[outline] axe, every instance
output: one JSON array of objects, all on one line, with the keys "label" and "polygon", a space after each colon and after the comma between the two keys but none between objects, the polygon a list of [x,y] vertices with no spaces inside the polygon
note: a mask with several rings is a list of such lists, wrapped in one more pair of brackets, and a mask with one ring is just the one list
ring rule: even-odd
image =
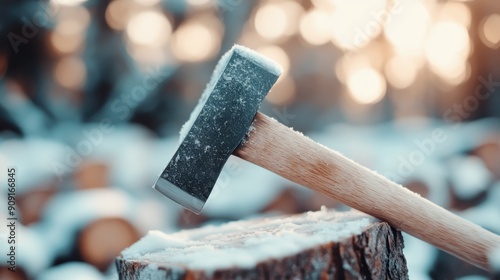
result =
[{"label": "axe", "polygon": [[195,213],[199,213],[207,200],[225,163],[231,154],[258,165],[298,184],[305,186],[344,203],[349,206],[388,222],[393,226],[483,269],[489,270],[488,253],[500,245],[500,237],[454,214],[357,163],[262,114],[258,110],[261,103],[281,73],[281,67],[270,60],[242,46],[235,46],[219,60],[211,79],[189,119],[181,130],[181,143],[154,186],[156,190]]}]

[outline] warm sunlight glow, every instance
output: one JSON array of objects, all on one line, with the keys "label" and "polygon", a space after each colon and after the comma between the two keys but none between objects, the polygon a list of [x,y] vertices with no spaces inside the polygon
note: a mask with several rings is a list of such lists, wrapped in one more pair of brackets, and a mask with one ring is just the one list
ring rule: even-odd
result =
[{"label": "warm sunlight glow", "polygon": [[277,39],[284,35],[286,31],[288,23],[287,20],[287,16],[284,10],[280,8],[278,4],[266,4],[258,9],[255,18],[254,25],[255,23],[255,28],[258,34],[267,39]]},{"label": "warm sunlight glow", "polygon": [[349,74],[347,78],[347,86],[349,90],[350,96],[357,102],[361,104],[371,104],[375,103],[379,101],[384,97],[386,90],[386,85],[384,77],[380,73],[374,69],[369,67],[365,67],[356,70]]},{"label": "warm sunlight glow", "polygon": [[482,21],[480,25],[479,30],[480,37],[483,43],[487,46],[493,49],[496,49],[500,47],[500,14],[492,14]]},{"label": "warm sunlight glow", "polygon": [[79,6],[67,8],[64,13],[60,13],[58,16],[56,28],[53,30],[61,35],[74,35],[84,33],[90,22],[90,15],[87,9]]},{"label": "warm sunlight glow", "polygon": [[113,29],[118,30],[122,30],[125,28],[128,21],[130,17],[130,4],[128,0],[115,0],[110,3],[106,9],[105,14],[105,18],[108,25]]},{"label": "warm sunlight glow", "polygon": [[470,51],[470,44],[467,30],[464,26],[454,22],[438,22],[431,28],[425,48],[426,57],[433,71],[442,77],[455,79],[457,77],[463,76],[466,70],[465,64]]},{"label": "warm sunlight glow", "polygon": [[168,50],[162,47],[147,47],[135,45],[128,43],[127,46],[127,51],[130,55],[138,64],[143,65],[164,65],[171,61],[171,55]]},{"label": "warm sunlight glow", "polygon": [[182,24],[175,32],[172,39],[172,51],[179,60],[189,62],[204,61],[216,55],[220,48],[220,35],[217,31],[200,21],[191,20]]},{"label": "warm sunlight glow", "polygon": [[187,0],[187,3],[193,6],[204,6],[212,2],[214,2],[214,0]]},{"label": "warm sunlight glow", "polygon": [[287,24],[285,30],[284,35],[289,36],[294,34],[297,33],[300,20],[300,19],[304,13],[304,8],[298,3],[294,1],[286,1],[282,2],[278,2],[279,7],[283,10],[286,15],[287,19]]},{"label": "warm sunlight glow", "polygon": [[390,7],[387,6],[387,0],[374,0],[370,1],[360,0],[354,0],[344,1],[338,0],[333,2],[336,6],[333,15],[332,22],[330,26],[332,42],[340,48],[352,50],[361,48],[365,46],[376,36],[382,31],[383,27],[392,14]]},{"label": "warm sunlight glow", "polygon": [[313,0],[311,1],[314,6],[319,9],[325,10],[330,12],[334,11],[335,7],[335,5],[334,0]]},{"label": "warm sunlight glow", "polygon": [[84,41],[84,37],[80,34],[68,35],[64,35],[60,33],[56,32],[52,32],[50,36],[50,41],[57,52],[64,53],[70,53],[77,52],[80,48],[82,45]]},{"label": "warm sunlight glow", "polygon": [[470,75],[470,67],[466,61],[455,60],[451,63],[446,66],[447,67],[441,68],[432,66],[431,69],[440,77],[446,82],[451,85],[458,85],[468,79]]},{"label": "warm sunlight glow", "polygon": [[157,4],[161,1],[159,0],[133,0],[137,3],[144,6],[152,6]]},{"label": "warm sunlight glow", "polygon": [[80,5],[87,1],[88,0],[51,0],[52,3],[56,5],[72,6],[75,6]]},{"label": "warm sunlight glow", "polygon": [[300,33],[303,38],[309,43],[313,45],[321,45],[326,43],[330,40],[330,36],[332,24],[332,18],[330,14],[323,10],[317,9],[312,9],[303,16],[300,22]]},{"label": "warm sunlight glow", "polygon": [[171,25],[168,19],[161,13],[157,11],[146,11],[137,14],[132,17],[128,23],[126,32],[129,39],[134,43],[139,45],[154,46],[160,46],[166,43],[171,33]]},{"label": "warm sunlight glow", "polygon": [[396,88],[403,89],[408,87],[414,83],[417,73],[417,66],[414,60],[408,58],[403,56],[395,56],[388,60],[385,66],[385,74],[389,83]]},{"label": "warm sunlight glow", "polygon": [[266,97],[266,100],[270,103],[279,106],[290,104],[295,98],[296,94],[296,90],[294,80],[288,75],[283,75],[279,77],[277,82]]},{"label": "warm sunlight glow", "polygon": [[451,2],[449,1],[444,3],[443,7],[440,10],[439,21],[454,21],[466,27],[470,26],[471,18],[471,13],[469,8],[465,4],[457,2]]},{"label": "warm sunlight glow", "polygon": [[60,59],[57,63],[54,70],[54,75],[57,82],[62,86],[68,89],[75,90],[80,88],[83,84],[85,80],[86,76],[86,68],[84,63],[81,59],[77,57],[72,56]]},{"label": "warm sunlight glow", "polygon": [[267,45],[269,46],[265,46],[257,48],[256,51],[257,52],[273,60],[283,67],[283,76],[287,74],[290,67],[290,60],[287,54],[283,49],[278,46],[274,45]]},{"label": "warm sunlight glow", "polygon": [[392,15],[392,16],[385,28],[385,36],[390,43],[394,46],[395,50],[398,54],[405,55],[420,56],[422,52],[427,34],[431,21],[430,17],[426,9],[421,1],[401,1],[401,11],[397,14]]}]

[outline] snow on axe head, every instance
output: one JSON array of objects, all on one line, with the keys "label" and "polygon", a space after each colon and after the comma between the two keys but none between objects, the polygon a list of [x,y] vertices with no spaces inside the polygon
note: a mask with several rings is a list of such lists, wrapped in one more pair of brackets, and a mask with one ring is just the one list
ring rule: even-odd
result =
[{"label": "snow on axe head", "polygon": [[244,47],[236,45],[220,59],[210,80],[190,118],[181,130],[180,146],[153,187],[166,196],[194,212],[199,213],[207,200],[225,163],[229,157],[244,139],[263,100],[281,73],[281,67],[272,61]]}]

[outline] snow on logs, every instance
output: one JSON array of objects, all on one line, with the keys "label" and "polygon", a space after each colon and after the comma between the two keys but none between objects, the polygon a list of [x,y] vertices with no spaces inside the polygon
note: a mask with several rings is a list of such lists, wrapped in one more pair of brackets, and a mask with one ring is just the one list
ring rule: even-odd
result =
[{"label": "snow on logs", "polygon": [[169,234],[165,234],[159,231],[150,231],[147,235],[130,247],[124,250],[116,261],[120,279],[130,280],[135,279],[360,279],[409,279],[405,258],[403,254],[403,241],[401,233],[385,223],[357,211],[339,212],[324,209],[320,211],[291,215],[231,222],[220,226],[211,226]]}]

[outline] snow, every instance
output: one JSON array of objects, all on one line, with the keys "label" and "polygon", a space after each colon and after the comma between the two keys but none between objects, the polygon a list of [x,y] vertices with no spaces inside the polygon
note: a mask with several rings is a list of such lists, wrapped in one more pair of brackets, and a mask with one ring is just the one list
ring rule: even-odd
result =
[{"label": "snow", "polygon": [[[54,260],[54,256],[52,248],[47,243],[43,234],[33,228],[25,226],[18,222],[16,225],[16,244],[17,242],[16,251],[16,265],[25,270],[30,279],[46,269],[51,265]],[[10,246],[7,242],[8,233],[8,229],[4,226],[7,230],[0,230],[0,241],[4,242],[5,246],[0,246],[0,256],[8,256]],[[7,217],[0,210],[0,219],[7,221]],[[0,195],[0,200],[5,198]],[[2,260],[7,261],[7,257]]]},{"label": "snow", "polygon": [[429,158],[424,165],[420,166],[412,175],[406,178],[406,182],[413,180],[419,181],[425,183],[429,190],[428,197],[429,200],[441,206],[448,205],[449,201],[448,181],[448,169],[443,163],[438,160],[433,158]]},{"label": "snow", "polygon": [[[430,280],[431,278],[427,273],[432,270],[432,268],[436,260],[438,251],[436,248],[429,244],[406,233],[403,232],[404,246],[404,253],[406,257],[407,264],[409,276],[409,279]],[[424,257],[416,257],[418,256],[426,256]]]},{"label": "snow", "polygon": [[45,208],[42,216],[43,222],[36,227],[47,237],[45,243],[50,245],[52,249],[56,254],[66,250],[72,243],[77,231],[93,220],[105,217],[134,217],[136,202],[128,193],[111,188],[107,189],[94,189],[84,190],[77,192],[62,192],[56,195],[48,204]]},{"label": "snow", "polygon": [[468,275],[470,276],[465,276],[457,278],[455,279],[458,280],[488,280],[488,278],[484,276],[476,275]]},{"label": "snow", "polygon": [[[110,184],[131,190],[140,190],[146,185],[152,185],[159,172],[153,173],[149,164],[156,157],[161,156],[160,152],[164,150],[155,150],[157,141],[152,136],[150,131],[138,125],[114,125],[112,131],[106,133],[102,132],[102,140],[97,142],[93,147],[90,158],[106,162],[110,168]],[[87,124],[84,129],[91,131],[96,128],[95,124]],[[163,162],[157,167],[164,168],[165,161],[169,159],[163,156]],[[81,141],[86,138],[80,138]]]},{"label": "snow", "polygon": [[182,127],[180,131],[180,138],[179,143],[182,143],[195,121],[216,85],[233,53],[237,53],[247,59],[252,61],[268,71],[278,76],[282,73],[282,68],[277,63],[248,48],[238,45],[234,45],[231,49],[222,56],[215,68],[211,78],[200,98],[196,106],[193,110],[187,122]]},{"label": "snow", "polygon": [[361,233],[364,228],[374,222],[375,219],[360,212],[354,211],[347,213],[328,211],[324,207],[319,211],[306,213],[294,216],[255,219],[251,220],[232,222],[219,226],[208,226],[193,230],[189,230],[167,235],[157,231],[151,231],[139,241],[122,252],[122,256],[127,259],[146,259],[159,265],[164,264],[175,267],[183,267],[194,270],[203,270],[209,273],[217,270],[236,266],[243,268],[253,267],[259,262],[272,258],[280,258],[292,255],[311,247],[337,241]]},{"label": "snow", "polygon": [[[65,163],[69,147],[60,143],[46,139],[33,137],[25,140],[12,139],[6,141],[0,142],[0,167],[5,170],[9,167],[17,167],[17,178],[16,193],[20,195],[40,186],[49,183],[56,178],[58,174],[54,171],[53,166],[54,162]],[[2,172],[0,175],[1,182],[6,182],[6,172]],[[2,188],[3,192],[8,188]]]},{"label": "snow", "polygon": [[474,156],[469,156],[467,157],[456,157],[451,160],[450,164],[451,168],[450,177],[453,190],[458,197],[462,199],[471,199],[473,198],[482,192],[486,191],[493,178],[492,174],[488,170],[482,161],[482,160]]},{"label": "snow", "polygon": [[283,70],[281,66],[275,62],[260,54],[248,48],[239,45],[235,45],[232,49],[233,50],[237,53],[245,58],[254,62],[271,73],[277,76],[281,74]]},{"label": "snow", "polygon": [[489,261],[490,265],[493,270],[494,271],[500,273],[500,244],[498,244],[498,246],[492,249],[489,253]]},{"label": "snow", "polygon": [[470,208],[459,214],[466,219],[485,228],[494,232],[500,232],[500,223],[497,221],[500,221],[500,182],[498,182],[490,188],[487,194],[485,201],[476,207]]},{"label": "snow", "polygon": [[243,218],[258,212],[271,202],[283,189],[284,186],[291,183],[271,172],[265,169],[236,157],[231,156],[226,163],[204,207],[203,211],[204,215],[211,217],[226,217],[236,219]]},{"label": "snow", "polygon": [[153,230],[148,232],[147,236],[142,238],[138,241],[132,246],[124,250],[121,254],[129,258],[138,258],[143,255],[160,250],[160,248],[181,248],[188,245],[186,241],[174,238],[169,235],[157,230]]},{"label": "snow", "polygon": [[69,262],[54,267],[41,273],[35,280],[64,280],[69,278],[76,280],[104,280],[105,278],[97,269],[90,265],[80,262]]}]

